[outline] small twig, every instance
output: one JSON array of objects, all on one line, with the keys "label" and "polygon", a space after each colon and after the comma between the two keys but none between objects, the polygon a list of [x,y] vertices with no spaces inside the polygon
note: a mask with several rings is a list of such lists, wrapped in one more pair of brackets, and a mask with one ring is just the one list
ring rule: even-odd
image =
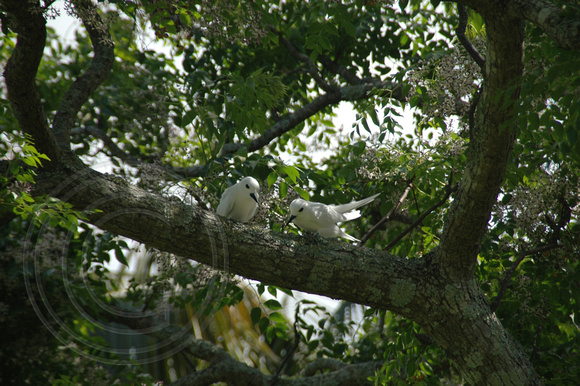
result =
[{"label": "small twig", "polygon": [[415,189],[413,189],[413,197],[417,211],[417,214],[420,215],[421,215],[421,213],[418,202],[415,191]]},{"label": "small twig", "polygon": [[452,193],[457,189],[457,184],[456,186],[452,186],[453,173],[451,173],[449,179],[448,183],[446,187],[446,193],[444,197],[425,212],[412,224],[400,234],[383,249],[383,251],[387,251],[391,249],[395,245],[407,234],[413,229],[420,224],[430,214],[446,202]]},{"label": "small twig", "polygon": [[287,363],[291,358],[297,349],[300,342],[300,336],[298,332],[298,326],[297,328],[299,317],[298,318],[299,311],[299,307],[297,307],[295,315],[294,330],[294,345],[286,355],[280,364],[279,368],[274,376],[270,385],[274,386],[278,383],[279,377]]},{"label": "small twig", "polygon": [[506,273],[506,275],[503,280],[497,295],[492,303],[490,307],[492,313],[496,311],[508,287],[509,283],[517,268],[522,261],[526,257],[534,254],[543,252],[554,249],[559,247],[557,243],[553,243],[536,248],[529,251],[523,250],[519,253],[518,257],[512,264]]},{"label": "small twig", "polygon": [[369,239],[379,228],[382,225],[390,219],[395,211],[402,205],[412,187],[413,182],[415,177],[414,176],[407,182],[407,186],[398,201],[388,213],[368,231],[364,234],[360,241],[359,246],[364,245]]},{"label": "small twig", "polygon": [[381,339],[384,339],[385,337],[384,329],[385,321],[385,316],[387,311],[382,311],[384,312],[379,311],[379,316],[377,332],[378,332]]},{"label": "small twig", "polygon": [[467,52],[474,60],[480,68],[483,74],[485,74],[485,60],[471,42],[465,35],[468,19],[468,14],[465,5],[458,5],[459,25],[455,31],[459,41],[463,46]]}]

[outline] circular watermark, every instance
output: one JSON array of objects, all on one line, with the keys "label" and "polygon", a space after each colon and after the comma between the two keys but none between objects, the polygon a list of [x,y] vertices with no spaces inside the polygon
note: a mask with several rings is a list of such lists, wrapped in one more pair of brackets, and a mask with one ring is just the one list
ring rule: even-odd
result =
[{"label": "circular watermark", "polygon": [[[103,247],[99,258],[94,258],[100,243],[115,244],[115,239],[104,239],[104,231],[112,221],[119,223],[120,217],[137,218],[153,222],[160,228],[174,226],[162,211],[132,203],[146,201],[145,195],[154,194],[127,188],[126,182],[119,182],[119,194],[103,194],[91,202],[83,202],[83,208],[74,208],[81,211],[110,207],[116,209],[99,215],[98,219],[80,229],[74,224],[65,230],[48,216],[40,223],[30,223],[23,249],[24,281],[30,303],[44,326],[67,348],[79,355],[105,365],[126,365],[145,364],[165,360],[191,345],[196,336],[193,325],[203,328],[212,320],[207,316],[216,310],[216,303],[228,296],[228,282],[217,277],[203,279],[200,287],[188,286],[196,280],[179,281],[165,276],[164,286],[149,286],[147,290],[163,292],[155,294],[157,299],[152,306],[146,297],[137,303],[134,297],[128,302],[126,290],[106,290],[107,284],[116,279],[113,274],[105,269],[103,261],[114,258],[102,255]],[[227,237],[216,214],[192,216],[193,221],[199,221],[208,237],[213,269],[229,275],[229,265]],[[61,202],[77,201],[88,191],[101,189],[104,176],[93,178],[95,172],[87,168],[59,184],[49,196],[61,198]],[[50,286],[58,285],[62,297],[53,299],[54,290],[47,291],[48,271],[52,271]],[[51,259],[47,258],[48,252],[45,247],[47,239],[58,240],[58,248],[51,248]],[[210,294],[199,296],[204,284],[212,289]],[[147,283],[155,283],[159,275],[149,273]],[[186,204],[167,198],[165,206]],[[129,200],[121,194],[141,195],[135,200]],[[142,255],[128,261],[129,266],[137,264]],[[116,246],[115,253],[127,250]],[[96,266],[100,275],[91,274]]]}]

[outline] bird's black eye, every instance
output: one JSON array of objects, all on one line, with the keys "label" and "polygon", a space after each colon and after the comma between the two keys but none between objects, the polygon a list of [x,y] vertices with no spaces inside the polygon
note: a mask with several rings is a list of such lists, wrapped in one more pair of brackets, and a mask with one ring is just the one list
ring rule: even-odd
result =
[{"label": "bird's black eye", "polygon": [[249,185],[247,184],[246,183],[246,188],[249,189],[250,189]]},{"label": "bird's black eye", "polygon": [[299,212],[302,212],[304,209],[305,208],[300,208]]}]

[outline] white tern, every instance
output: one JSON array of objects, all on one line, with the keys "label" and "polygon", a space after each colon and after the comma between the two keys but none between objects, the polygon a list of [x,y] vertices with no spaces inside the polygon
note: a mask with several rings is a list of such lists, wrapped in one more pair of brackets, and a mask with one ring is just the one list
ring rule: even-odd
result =
[{"label": "white tern", "polygon": [[257,180],[252,177],[245,177],[237,183],[227,188],[222,195],[220,202],[217,208],[217,214],[218,214],[227,218],[243,222],[249,221],[255,214],[258,206],[258,202],[260,186]]},{"label": "white tern", "polygon": [[367,198],[346,204],[338,205],[327,205],[322,203],[306,201],[300,198],[293,201],[290,205],[291,216],[286,225],[293,221],[297,225],[304,230],[318,233],[324,237],[340,237],[356,242],[361,241],[347,234],[338,227],[336,223],[352,220],[360,217],[360,212],[353,210],[368,204],[374,200],[379,194],[376,194]]}]

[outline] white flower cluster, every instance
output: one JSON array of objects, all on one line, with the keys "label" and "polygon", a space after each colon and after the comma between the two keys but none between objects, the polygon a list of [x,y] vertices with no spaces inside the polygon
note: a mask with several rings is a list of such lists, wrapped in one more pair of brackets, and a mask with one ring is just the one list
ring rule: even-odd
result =
[{"label": "white flower cluster", "polygon": [[[554,232],[553,228],[559,222],[563,212],[563,200],[572,205],[580,194],[580,187],[571,183],[564,173],[559,171],[545,171],[537,177],[519,186],[511,193],[511,197],[508,203],[497,205],[494,210],[496,216],[501,217],[506,216],[514,220],[517,233],[533,244],[545,242],[547,237]],[[578,218],[580,207],[577,205],[571,209],[571,216]]]},{"label": "white flower cluster", "polygon": [[364,152],[358,157],[361,163],[361,166],[355,170],[355,175],[356,174],[359,180],[377,180],[381,177],[382,173],[381,169],[378,167],[381,162],[381,157],[379,157],[378,150],[376,147],[367,146]]},{"label": "white flower cluster", "polygon": [[219,2],[217,3],[213,0],[202,0],[200,6],[203,10],[200,14],[205,15],[199,22],[199,27],[206,36],[214,38],[218,41],[229,42],[240,40],[245,43],[250,44],[259,44],[266,33],[265,29],[261,25],[261,15],[254,11],[253,7],[241,7],[237,6],[232,2]]},{"label": "white flower cluster", "polygon": [[437,140],[434,147],[440,154],[444,154],[451,157],[456,157],[464,153],[468,146],[468,142],[464,139],[452,133],[448,132],[441,135]]},{"label": "white flower cluster", "polygon": [[[465,51],[462,47],[455,47],[433,62],[420,61],[414,70],[407,72],[408,80],[410,84],[415,86],[415,96],[419,87],[423,87],[427,92],[428,101],[421,106],[422,112],[429,118],[439,117],[447,118],[453,115],[464,116],[469,109],[470,100],[482,79],[481,70],[475,62]],[[477,41],[479,48],[481,53],[483,46],[482,42]]]}]

